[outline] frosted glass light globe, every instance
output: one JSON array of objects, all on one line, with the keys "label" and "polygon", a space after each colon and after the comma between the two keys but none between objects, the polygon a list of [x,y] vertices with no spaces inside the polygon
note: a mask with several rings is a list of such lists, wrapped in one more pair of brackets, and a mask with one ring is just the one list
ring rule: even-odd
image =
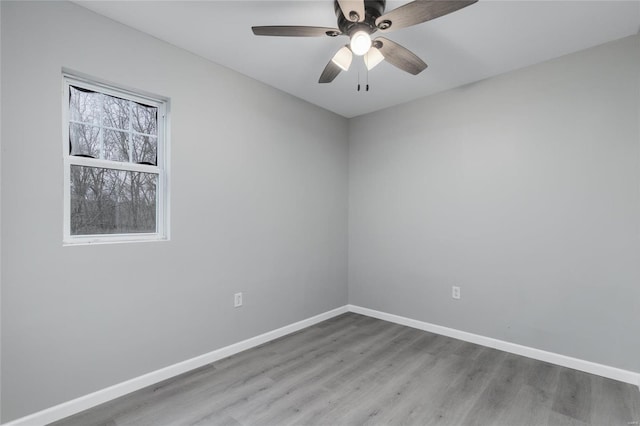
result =
[{"label": "frosted glass light globe", "polygon": [[368,70],[372,69],[385,59],[380,51],[377,48],[373,47],[365,54],[364,59],[365,64]]},{"label": "frosted glass light globe", "polygon": [[365,54],[370,49],[371,45],[371,39],[368,33],[364,31],[357,31],[351,38],[350,47],[352,52],[356,55],[361,56]]},{"label": "frosted glass light globe", "polygon": [[334,56],[332,59],[333,63],[339,66],[342,70],[347,71],[349,70],[352,60],[352,53],[347,46],[343,46]]}]

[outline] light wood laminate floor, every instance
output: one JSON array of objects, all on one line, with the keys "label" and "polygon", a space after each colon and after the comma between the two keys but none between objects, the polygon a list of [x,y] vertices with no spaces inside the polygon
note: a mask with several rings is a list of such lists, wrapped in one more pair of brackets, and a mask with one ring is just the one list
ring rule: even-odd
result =
[{"label": "light wood laminate floor", "polygon": [[145,426],[186,425],[461,425],[619,425],[628,426],[640,421],[640,393],[637,387],[608,379],[352,313],[348,313],[271,342],[115,400],[55,423],[56,426],[127,425]]}]

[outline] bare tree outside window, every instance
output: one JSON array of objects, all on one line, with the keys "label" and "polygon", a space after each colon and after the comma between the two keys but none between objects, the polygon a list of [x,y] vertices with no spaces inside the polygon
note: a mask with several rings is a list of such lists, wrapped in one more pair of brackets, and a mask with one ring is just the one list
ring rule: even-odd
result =
[{"label": "bare tree outside window", "polygon": [[119,234],[128,233],[151,233],[156,232],[156,199],[157,175],[153,174],[82,166],[71,166],[71,235]]},{"label": "bare tree outside window", "polygon": [[75,236],[150,233],[158,233],[159,191],[161,171],[158,167],[158,107],[128,99],[70,84],[68,109],[69,149],[69,236]]}]

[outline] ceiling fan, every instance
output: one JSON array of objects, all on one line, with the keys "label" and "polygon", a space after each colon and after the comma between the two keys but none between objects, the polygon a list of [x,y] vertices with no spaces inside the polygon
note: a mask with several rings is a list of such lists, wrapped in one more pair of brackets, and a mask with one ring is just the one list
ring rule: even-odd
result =
[{"label": "ceiling fan", "polygon": [[302,26],[252,26],[253,34],[261,36],[322,37],[335,37],[343,35],[350,37],[350,43],[340,48],[326,66],[319,79],[319,83],[328,83],[334,80],[341,71],[349,70],[354,54],[363,57],[366,66],[369,71],[384,60],[404,71],[416,75],[428,66],[416,55],[402,46],[384,37],[377,37],[372,40],[371,35],[378,31],[384,33],[422,23],[456,11],[477,2],[477,0],[463,1],[435,0],[415,0],[384,14],[386,0],[335,0],[334,5],[338,28]]}]

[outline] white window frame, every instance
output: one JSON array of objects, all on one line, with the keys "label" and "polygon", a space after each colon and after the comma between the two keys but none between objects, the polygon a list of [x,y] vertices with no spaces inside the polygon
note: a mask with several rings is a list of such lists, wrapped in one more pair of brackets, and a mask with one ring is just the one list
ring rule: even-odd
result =
[{"label": "white window frame", "polygon": [[[64,183],[64,210],[63,245],[92,244],[149,241],[165,241],[169,239],[168,224],[168,180],[167,176],[168,128],[167,112],[168,108],[168,100],[152,97],[85,78],[63,73],[63,139]],[[70,86],[78,87],[129,100],[158,108],[157,137],[157,166],[74,156],[69,153],[69,102]],[[158,175],[158,182],[156,190],[156,232],[149,233],[102,234],[92,235],[71,235],[70,222],[70,188],[71,182],[70,175],[71,165],[105,168],[128,171],[151,173]]]}]

